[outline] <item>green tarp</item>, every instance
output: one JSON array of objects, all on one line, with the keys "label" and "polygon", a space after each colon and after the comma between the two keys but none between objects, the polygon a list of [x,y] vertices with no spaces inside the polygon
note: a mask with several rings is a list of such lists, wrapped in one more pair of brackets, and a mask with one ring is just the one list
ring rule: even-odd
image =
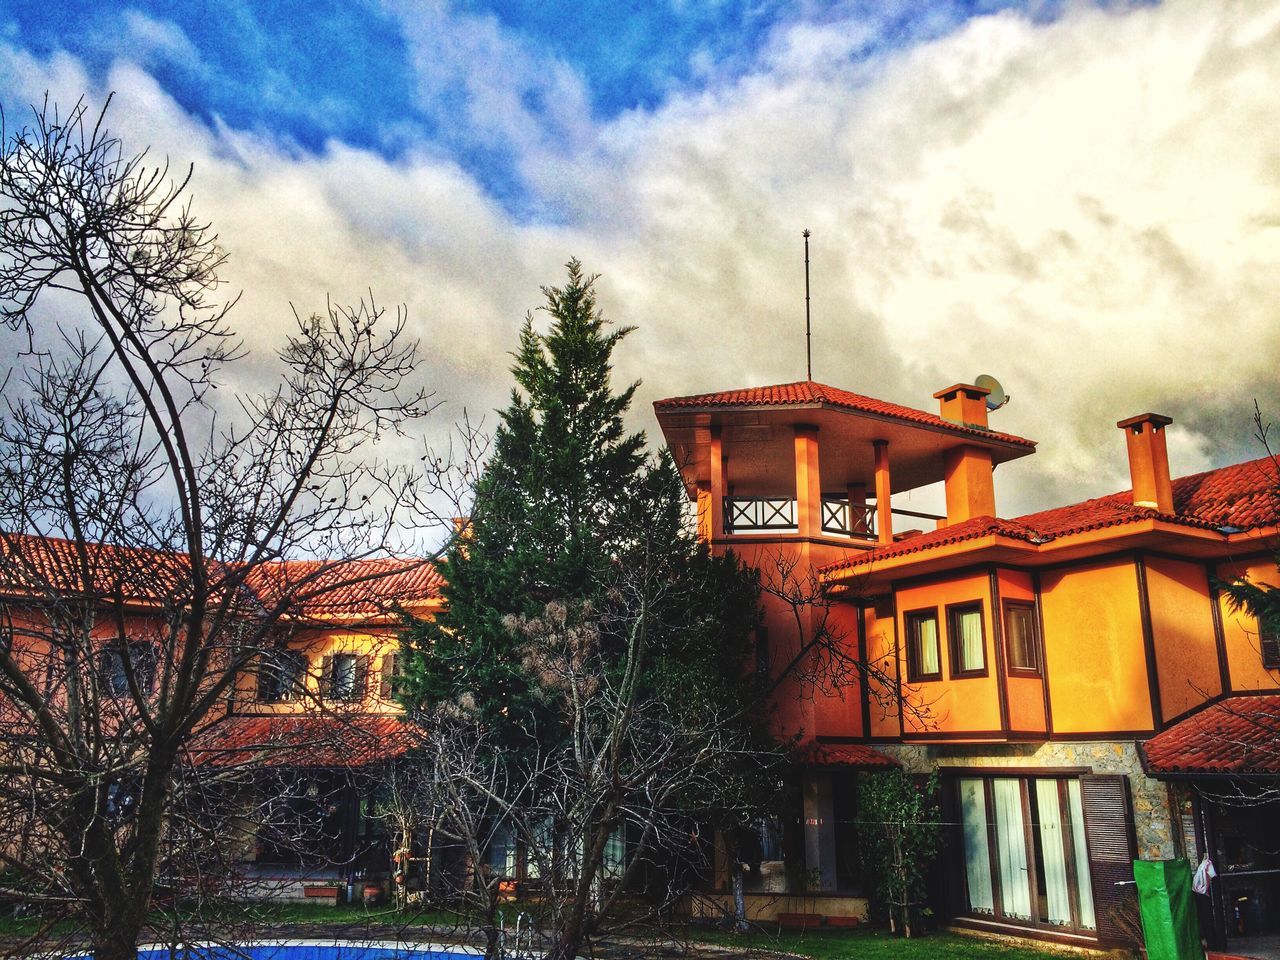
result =
[{"label": "green tarp", "polygon": [[1137,886],[1148,960],[1204,960],[1205,954],[1201,945],[1196,904],[1191,887],[1192,875],[1190,864],[1185,858],[1165,861],[1134,861],[1134,875]]}]

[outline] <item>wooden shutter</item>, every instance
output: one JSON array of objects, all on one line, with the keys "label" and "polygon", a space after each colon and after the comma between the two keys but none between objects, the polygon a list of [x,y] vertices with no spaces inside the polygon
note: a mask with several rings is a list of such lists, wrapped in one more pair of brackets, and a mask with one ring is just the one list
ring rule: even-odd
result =
[{"label": "wooden shutter", "polygon": [[1136,847],[1128,778],[1122,775],[1082,775],[1080,779],[1086,841],[1099,940],[1103,944],[1137,946],[1142,942],[1133,869]]},{"label": "wooden shutter", "polygon": [[387,700],[392,698],[394,693],[393,684],[395,672],[397,655],[393,653],[387,653],[381,658],[380,679],[380,697]]},{"label": "wooden shutter", "polygon": [[356,701],[363,700],[367,695],[367,690],[370,662],[371,658],[367,655],[360,655],[355,658],[354,669],[354,674],[351,700]]},{"label": "wooden shutter", "polygon": [[1274,629],[1260,624],[1259,636],[1263,665],[1267,668],[1280,668],[1280,629]]},{"label": "wooden shutter", "polygon": [[333,694],[333,683],[334,677],[333,660],[332,656],[324,656],[321,662],[321,687],[320,694],[322,698],[331,699]]},{"label": "wooden shutter", "polygon": [[272,663],[268,654],[262,654],[258,660],[256,673],[257,679],[256,699],[260,702],[268,702],[271,698]]}]

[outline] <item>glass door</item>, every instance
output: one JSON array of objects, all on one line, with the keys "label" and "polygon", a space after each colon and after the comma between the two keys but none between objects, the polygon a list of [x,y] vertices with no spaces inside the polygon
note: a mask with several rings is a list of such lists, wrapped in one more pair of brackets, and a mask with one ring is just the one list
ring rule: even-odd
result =
[{"label": "glass door", "polygon": [[994,777],[972,776],[957,780],[968,915],[1025,926],[1088,933],[1096,927],[1088,866],[1079,780],[1064,778]]}]

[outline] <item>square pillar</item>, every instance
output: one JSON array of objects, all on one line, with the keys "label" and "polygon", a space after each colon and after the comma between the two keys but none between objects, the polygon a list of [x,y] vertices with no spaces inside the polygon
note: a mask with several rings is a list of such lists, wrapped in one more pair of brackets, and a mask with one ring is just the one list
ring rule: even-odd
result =
[{"label": "square pillar", "polygon": [[710,430],[710,441],[709,445],[710,459],[710,536],[714,539],[725,536],[724,500],[727,495],[726,463],[723,454],[721,427],[713,426]]},{"label": "square pillar", "polygon": [[819,537],[822,532],[822,498],[819,465],[818,428],[814,426],[797,424],[794,428],[796,486],[796,505],[798,532],[801,537]]},{"label": "square pillar", "polygon": [[873,440],[876,507],[876,518],[878,541],[881,545],[893,542],[891,502],[891,491],[888,440]]},{"label": "square pillar", "polygon": [[830,773],[817,770],[805,770],[802,782],[806,872],[817,879],[817,889],[821,891],[834,891],[837,885],[834,798]]}]

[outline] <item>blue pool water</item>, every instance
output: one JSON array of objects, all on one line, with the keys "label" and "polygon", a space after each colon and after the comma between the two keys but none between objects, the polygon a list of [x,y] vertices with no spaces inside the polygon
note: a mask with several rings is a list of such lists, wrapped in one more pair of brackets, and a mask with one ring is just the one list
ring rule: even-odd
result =
[{"label": "blue pool water", "polygon": [[[188,960],[462,960],[475,960],[481,953],[473,949],[430,944],[402,944],[381,942],[367,943],[350,942],[340,943],[326,942],[291,941],[287,942],[254,943],[238,946],[215,946],[191,945],[173,956]],[[169,949],[145,949],[138,952],[138,960],[172,960]]]}]

